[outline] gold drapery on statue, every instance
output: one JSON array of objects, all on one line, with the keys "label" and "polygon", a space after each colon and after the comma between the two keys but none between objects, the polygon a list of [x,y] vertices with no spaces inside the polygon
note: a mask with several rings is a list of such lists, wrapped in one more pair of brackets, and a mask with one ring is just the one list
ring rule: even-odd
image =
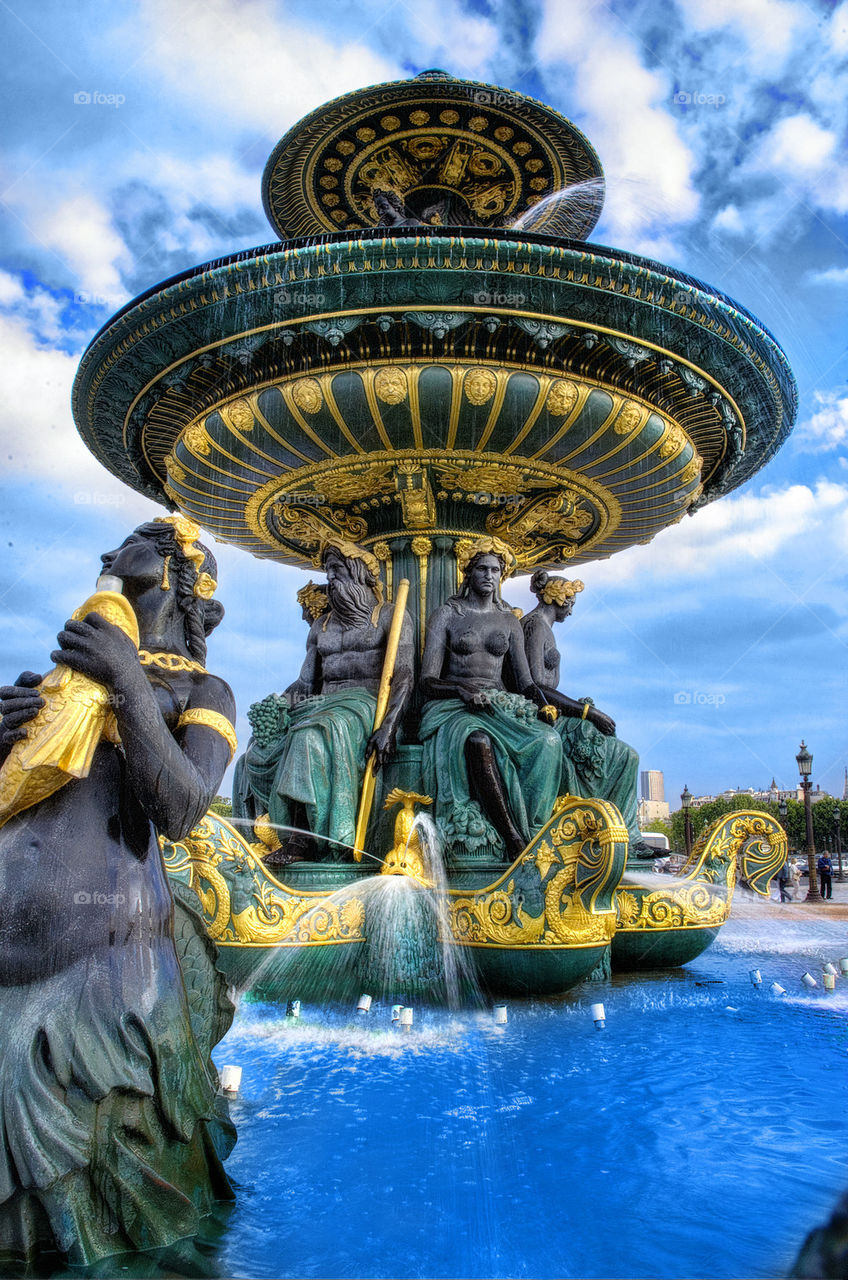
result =
[{"label": "gold drapery on statue", "polygon": [[[29,724],[27,737],[15,743],[0,771],[0,827],[16,814],[46,799],[73,778],[88,776],[96,747],[104,736],[115,742],[119,740],[109,692],[102,684],[60,663],[45,676],[37,690],[45,704]],[[113,591],[97,591],[71,617],[80,621],[93,611],[125,631],[138,649],[139,637],[137,619],[130,603],[123,595]]]}]

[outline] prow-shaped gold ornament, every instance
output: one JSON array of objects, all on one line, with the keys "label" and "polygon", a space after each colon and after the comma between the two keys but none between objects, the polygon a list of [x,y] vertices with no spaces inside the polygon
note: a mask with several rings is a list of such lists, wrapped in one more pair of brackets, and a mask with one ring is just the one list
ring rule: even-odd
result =
[{"label": "prow-shaped gold ornament", "polygon": [[400,804],[401,808],[396,818],[394,830],[394,846],[384,859],[381,875],[404,875],[417,881],[425,887],[432,887],[432,882],[426,875],[418,831],[415,827],[415,804],[429,805],[433,802],[431,797],[395,788],[389,793],[384,803],[384,809],[388,810],[396,804]]}]

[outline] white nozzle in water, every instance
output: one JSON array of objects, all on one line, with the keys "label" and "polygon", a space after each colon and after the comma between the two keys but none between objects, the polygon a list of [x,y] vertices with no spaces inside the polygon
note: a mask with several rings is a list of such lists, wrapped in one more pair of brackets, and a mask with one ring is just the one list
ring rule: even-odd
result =
[{"label": "white nozzle in water", "polygon": [[287,1004],[286,1013],[286,1017],[293,1018],[299,1018],[301,1013],[301,1002],[298,1000],[289,1000]]},{"label": "white nozzle in water", "polygon": [[771,985],[770,990],[773,995],[778,996],[782,995],[786,993],[784,988],[777,982],[773,982]]},{"label": "white nozzle in water", "polygon": [[370,1011],[372,1003],[372,997],[368,994],[362,994],[359,999],[357,1005],[357,1013],[365,1015]]},{"label": "white nozzle in water", "polygon": [[848,974],[848,957],[844,957],[839,960],[839,966],[841,971],[843,975]]},{"label": "white nozzle in water", "polygon": [[750,978],[752,985],[757,986],[761,985],[762,981],[761,974],[759,969],[752,969],[750,972]]},{"label": "white nozzle in water", "polygon": [[603,1003],[592,1003],[590,1012],[596,1027],[600,1029],[604,1028],[605,1024],[605,1011]]},{"label": "white nozzle in water", "polygon": [[816,980],[809,972],[805,972],[801,978],[801,982],[809,988],[815,988],[818,984]]},{"label": "white nozzle in water", "polygon": [[396,1004],[392,1006],[392,1022],[396,1023],[400,1021],[403,1008],[402,1004]]},{"label": "white nozzle in water", "polygon": [[497,1025],[506,1025],[508,1020],[507,1007],[506,1005],[497,1005],[499,1006],[494,1006],[492,1011],[494,1024]]},{"label": "white nozzle in water", "polygon": [[96,591],[109,591],[121,594],[123,585],[121,578],[110,574],[102,574],[97,578],[96,587]]},{"label": "white nozzle in water", "polygon": [[823,973],[823,986],[826,991],[831,992],[835,990],[836,980],[835,974],[827,973]]},{"label": "white nozzle in water", "polygon": [[235,1065],[226,1065],[222,1068],[221,1075],[221,1087],[223,1092],[233,1094],[237,1094],[240,1086],[242,1075],[242,1067]]},{"label": "white nozzle in water", "polygon": [[839,971],[837,969],[832,963],[827,963],[823,965],[823,973],[829,975],[836,977]]},{"label": "white nozzle in water", "polygon": [[400,1024],[403,1029],[408,1032],[412,1029],[414,1013],[412,1007],[403,1007],[400,1014]]}]

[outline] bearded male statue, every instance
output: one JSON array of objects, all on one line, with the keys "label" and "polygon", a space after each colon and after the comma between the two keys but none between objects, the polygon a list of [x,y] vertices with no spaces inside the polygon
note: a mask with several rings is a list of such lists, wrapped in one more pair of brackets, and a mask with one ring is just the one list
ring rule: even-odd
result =
[{"label": "bearded male statue", "polygon": [[282,695],[273,695],[250,709],[254,735],[239,770],[239,795],[234,797],[234,816],[248,819],[267,812],[282,844],[265,861],[274,866],[306,858],[341,860],[351,858],[360,790],[366,762],[373,754],[375,767],[381,767],[393,752],[397,730],[413,685],[413,641],[411,620],[405,612],[386,714],[379,729],[373,730],[376,699],[382,673],[393,607],[383,602],[378,561],[370,553],[349,542],[337,540],[325,542],[320,557],[327,579],[327,607],[313,618],[307,641],[306,657],[297,681]]}]

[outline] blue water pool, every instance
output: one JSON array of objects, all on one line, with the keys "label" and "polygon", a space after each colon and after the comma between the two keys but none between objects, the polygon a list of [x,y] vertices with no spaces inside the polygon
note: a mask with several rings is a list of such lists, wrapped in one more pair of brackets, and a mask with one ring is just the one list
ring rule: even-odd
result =
[{"label": "blue water pool", "polygon": [[[800,974],[848,953],[848,926],[765,905],[743,907],[709,951],[685,969],[584,985],[559,1001],[512,1002],[506,1029],[495,1029],[488,1013],[417,1009],[411,1034],[392,1029],[389,1008],[375,1005],[366,1019],[349,1010],[304,1004],[300,1021],[287,1020],[278,1007],[245,1003],[215,1059],[244,1067],[241,1095],[232,1108],[240,1139],[227,1167],[241,1188],[216,1263],[222,1275],[260,1277],[769,1277],[786,1273],[806,1232],[824,1218],[848,1179],[847,978],[831,996],[801,987]],[[606,1028],[596,1031],[588,1007],[599,998],[606,1005]],[[762,970],[763,988],[750,985],[751,967]],[[773,979],[788,989],[785,997],[768,994]]]}]

